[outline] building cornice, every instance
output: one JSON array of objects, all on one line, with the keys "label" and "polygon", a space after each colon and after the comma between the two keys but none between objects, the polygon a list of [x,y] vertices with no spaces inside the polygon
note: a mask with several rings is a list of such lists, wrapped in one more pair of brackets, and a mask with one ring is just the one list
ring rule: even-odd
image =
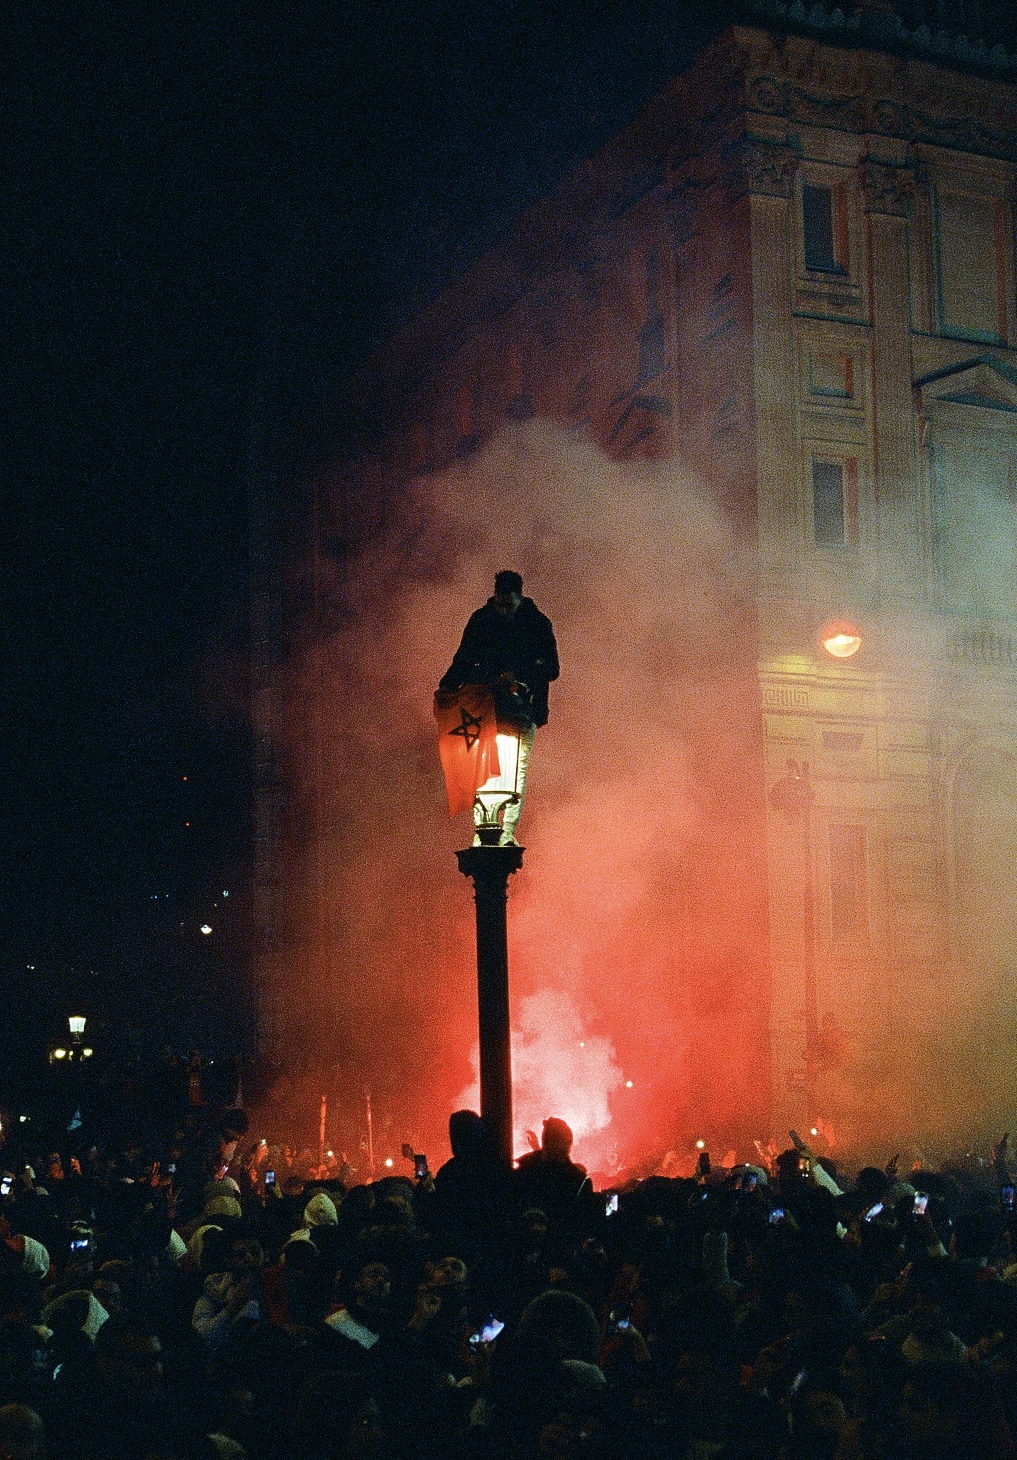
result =
[{"label": "building cornice", "polygon": [[939,65],[1010,81],[1017,81],[1017,52],[991,36],[971,35],[970,17],[956,11],[948,24],[909,24],[891,4],[870,3],[844,6],[833,0],[811,0],[807,6],[802,0],[741,0],[740,9],[746,20],[776,32],[813,37],[832,45],[922,58]]}]

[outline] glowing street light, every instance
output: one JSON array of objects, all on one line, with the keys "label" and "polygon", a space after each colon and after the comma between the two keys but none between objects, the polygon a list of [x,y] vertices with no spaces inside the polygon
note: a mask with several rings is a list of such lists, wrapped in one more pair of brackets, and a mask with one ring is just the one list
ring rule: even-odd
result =
[{"label": "glowing street light", "polygon": [[481,846],[498,846],[502,838],[504,816],[508,807],[518,803],[521,797],[519,776],[522,760],[520,753],[520,737],[525,732],[508,723],[499,721],[496,737],[499,772],[488,778],[476,791],[476,801],[481,809],[481,820],[474,825],[477,838]]},{"label": "glowing street light", "polygon": [[854,624],[845,621],[838,621],[825,625],[820,631],[820,641],[825,651],[833,658],[846,659],[853,657],[862,647],[863,641],[862,635]]},{"label": "glowing street light", "polygon": [[81,1015],[70,1015],[68,1019],[69,1040],[67,1045],[59,1044],[50,1049],[49,1057],[51,1062],[74,1064],[92,1058],[94,1051],[91,1046],[85,1046],[83,1040],[88,1017]]}]

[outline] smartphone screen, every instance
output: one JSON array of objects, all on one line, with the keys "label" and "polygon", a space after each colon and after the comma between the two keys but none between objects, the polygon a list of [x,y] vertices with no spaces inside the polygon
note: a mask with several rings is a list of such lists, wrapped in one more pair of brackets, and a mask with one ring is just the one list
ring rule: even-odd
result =
[{"label": "smartphone screen", "polygon": [[775,1224],[785,1217],[785,1209],[781,1208],[775,1208],[770,1212],[769,1219],[769,1224]]},{"label": "smartphone screen", "polygon": [[884,1211],[884,1203],[878,1202],[871,1207],[866,1213],[864,1219],[866,1221],[871,1221]]},{"label": "smartphone screen", "polygon": [[419,1154],[414,1156],[415,1168],[415,1179],[422,1180],[428,1176],[428,1167],[426,1155]]},{"label": "smartphone screen", "polygon": [[619,1193],[612,1193],[606,1198],[605,1211],[605,1215],[609,1216],[618,1212],[619,1208]]},{"label": "smartphone screen", "polygon": [[1015,1187],[1011,1185],[1001,1187],[1001,1202],[1003,1207],[1008,1210],[1014,1210],[1015,1202]]},{"label": "smartphone screen", "polygon": [[916,1215],[924,1215],[926,1211],[929,1198],[927,1194],[916,1194],[914,1201],[914,1211]]},{"label": "smartphone screen", "polygon": [[265,1185],[271,1185],[275,1184],[276,1178],[276,1173],[273,1171],[266,1171],[265,1176]]}]

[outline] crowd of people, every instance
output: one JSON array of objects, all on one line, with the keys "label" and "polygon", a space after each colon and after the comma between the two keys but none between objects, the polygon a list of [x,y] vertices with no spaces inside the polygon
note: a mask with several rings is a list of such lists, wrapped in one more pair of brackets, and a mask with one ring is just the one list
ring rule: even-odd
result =
[{"label": "crowd of people", "polygon": [[8,1146],[0,1154],[0,1459],[99,1460],[327,1460],[379,1456],[423,1460],[520,1460],[581,1455],[616,1460],[1008,1460],[1017,1431],[1017,1236],[1005,1138],[989,1158],[938,1171],[867,1167],[849,1176],[799,1142],[766,1165],[711,1169],[704,1157],[693,1177],[652,1177],[601,1193],[571,1157],[571,1132],[562,1120],[547,1119],[539,1148],[506,1171],[494,1157],[479,1115],[461,1110],[449,1121],[453,1156],[434,1175],[410,1149],[406,1172],[366,1183],[272,1172],[241,1110],[191,1128],[169,1145],[35,1157]]}]

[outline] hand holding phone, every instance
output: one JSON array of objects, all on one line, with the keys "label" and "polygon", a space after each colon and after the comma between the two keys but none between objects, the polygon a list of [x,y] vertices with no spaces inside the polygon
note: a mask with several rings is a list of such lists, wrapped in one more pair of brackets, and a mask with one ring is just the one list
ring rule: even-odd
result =
[{"label": "hand holding phone", "polygon": [[469,1337],[469,1344],[472,1349],[478,1348],[481,1343],[488,1344],[492,1343],[504,1329],[504,1322],[491,1315],[481,1327]]}]

